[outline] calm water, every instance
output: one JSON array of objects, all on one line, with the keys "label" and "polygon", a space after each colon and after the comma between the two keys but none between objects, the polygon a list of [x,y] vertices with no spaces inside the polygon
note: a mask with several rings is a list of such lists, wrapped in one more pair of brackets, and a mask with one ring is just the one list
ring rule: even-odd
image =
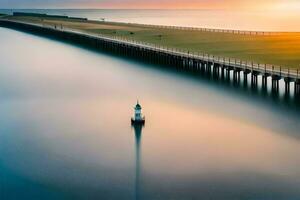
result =
[{"label": "calm water", "polygon": [[0,9],[0,13],[12,14],[13,11],[30,12],[64,15],[79,17],[83,17],[95,20],[100,20],[103,18],[108,21],[114,21],[134,23],[184,26],[213,28],[232,29],[251,30],[274,31],[300,31],[300,14],[299,10],[282,12],[276,11],[268,11],[264,10],[260,11],[254,11],[222,10],[98,10],[62,9],[33,9],[10,10]]},{"label": "calm water", "polygon": [[[91,51],[67,44],[11,30],[0,28],[0,199],[150,199],[206,199],[219,200],[230,199],[253,200],[300,199],[300,113],[299,108],[294,101],[285,101],[281,98],[275,100],[259,91],[255,92],[242,88],[236,88],[203,78],[179,74],[174,71],[162,70],[155,66]],[[129,123],[137,97],[140,101],[147,119],[145,127],[132,128]]]}]

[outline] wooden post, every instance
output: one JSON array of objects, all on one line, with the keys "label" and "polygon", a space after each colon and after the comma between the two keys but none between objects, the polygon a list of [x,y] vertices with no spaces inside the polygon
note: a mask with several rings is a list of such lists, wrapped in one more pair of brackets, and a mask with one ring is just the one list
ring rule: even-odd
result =
[{"label": "wooden post", "polygon": [[282,72],[281,71],[281,65],[280,68],[280,77]]}]

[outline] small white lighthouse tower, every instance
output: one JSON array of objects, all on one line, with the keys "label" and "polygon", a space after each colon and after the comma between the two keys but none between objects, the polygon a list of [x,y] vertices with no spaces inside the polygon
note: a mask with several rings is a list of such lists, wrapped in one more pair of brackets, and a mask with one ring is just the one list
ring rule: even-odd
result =
[{"label": "small white lighthouse tower", "polygon": [[137,103],[135,107],[134,108],[135,111],[134,116],[131,120],[132,124],[144,124],[145,122],[145,117],[143,117],[141,112],[142,108],[138,101],[137,102]]}]

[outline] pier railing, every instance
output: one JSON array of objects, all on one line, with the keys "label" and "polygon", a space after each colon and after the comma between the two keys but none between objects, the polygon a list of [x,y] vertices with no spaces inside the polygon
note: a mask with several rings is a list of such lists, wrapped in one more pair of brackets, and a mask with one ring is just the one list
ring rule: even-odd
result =
[{"label": "pier railing", "polygon": [[217,64],[232,68],[233,69],[237,69],[252,72],[254,71],[267,76],[275,76],[293,79],[294,80],[300,78],[300,71],[297,69],[290,69],[286,67],[283,67],[270,64],[265,64],[255,63],[251,61],[246,61],[234,58],[225,57],[217,56],[199,52],[196,53],[185,50],[154,44],[149,43],[135,40],[124,37],[116,36],[110,36],[102,34],[92,33],[88,33],[84,31],[77,29],[71,29],[73,28],[58,26],[60,25],[39,24],[9,20],[3,20],[7,21],[41,27],[58,31],[74,33],[87,36],[88,37],[97,38],[111,42],[129,45],[135,47],[142,48],[168,54],[173,55],[179,56],[191,60],[200,60],[204,62]]},{"label": "pier railing", "polygon": [[[216,33],[225,33],[243,35],[249,35],[266,36],[270,36],[279,35],[284,33],[288,33],[289,32],[270,31],[261,31],[249,30],[229,29],[215,28],[195,27],[182,26],[158,25],[149,24],[135,23],[125,23],[126,24],[134,26],[142,26],[150,28],[168,29],[175,30],[195,31],[209,32]],[[106,24],[113,24],[124,23],[124,22],[103,21],[102,21],[101,23]]]}]

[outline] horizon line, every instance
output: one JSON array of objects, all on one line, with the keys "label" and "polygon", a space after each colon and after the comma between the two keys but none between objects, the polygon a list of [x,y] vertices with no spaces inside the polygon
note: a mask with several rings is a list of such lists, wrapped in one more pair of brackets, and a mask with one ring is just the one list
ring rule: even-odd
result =
[{"label": "horizon line", "polygon": [[0,10],[226,10],[228,9],[214,8],[0,8]]}]

